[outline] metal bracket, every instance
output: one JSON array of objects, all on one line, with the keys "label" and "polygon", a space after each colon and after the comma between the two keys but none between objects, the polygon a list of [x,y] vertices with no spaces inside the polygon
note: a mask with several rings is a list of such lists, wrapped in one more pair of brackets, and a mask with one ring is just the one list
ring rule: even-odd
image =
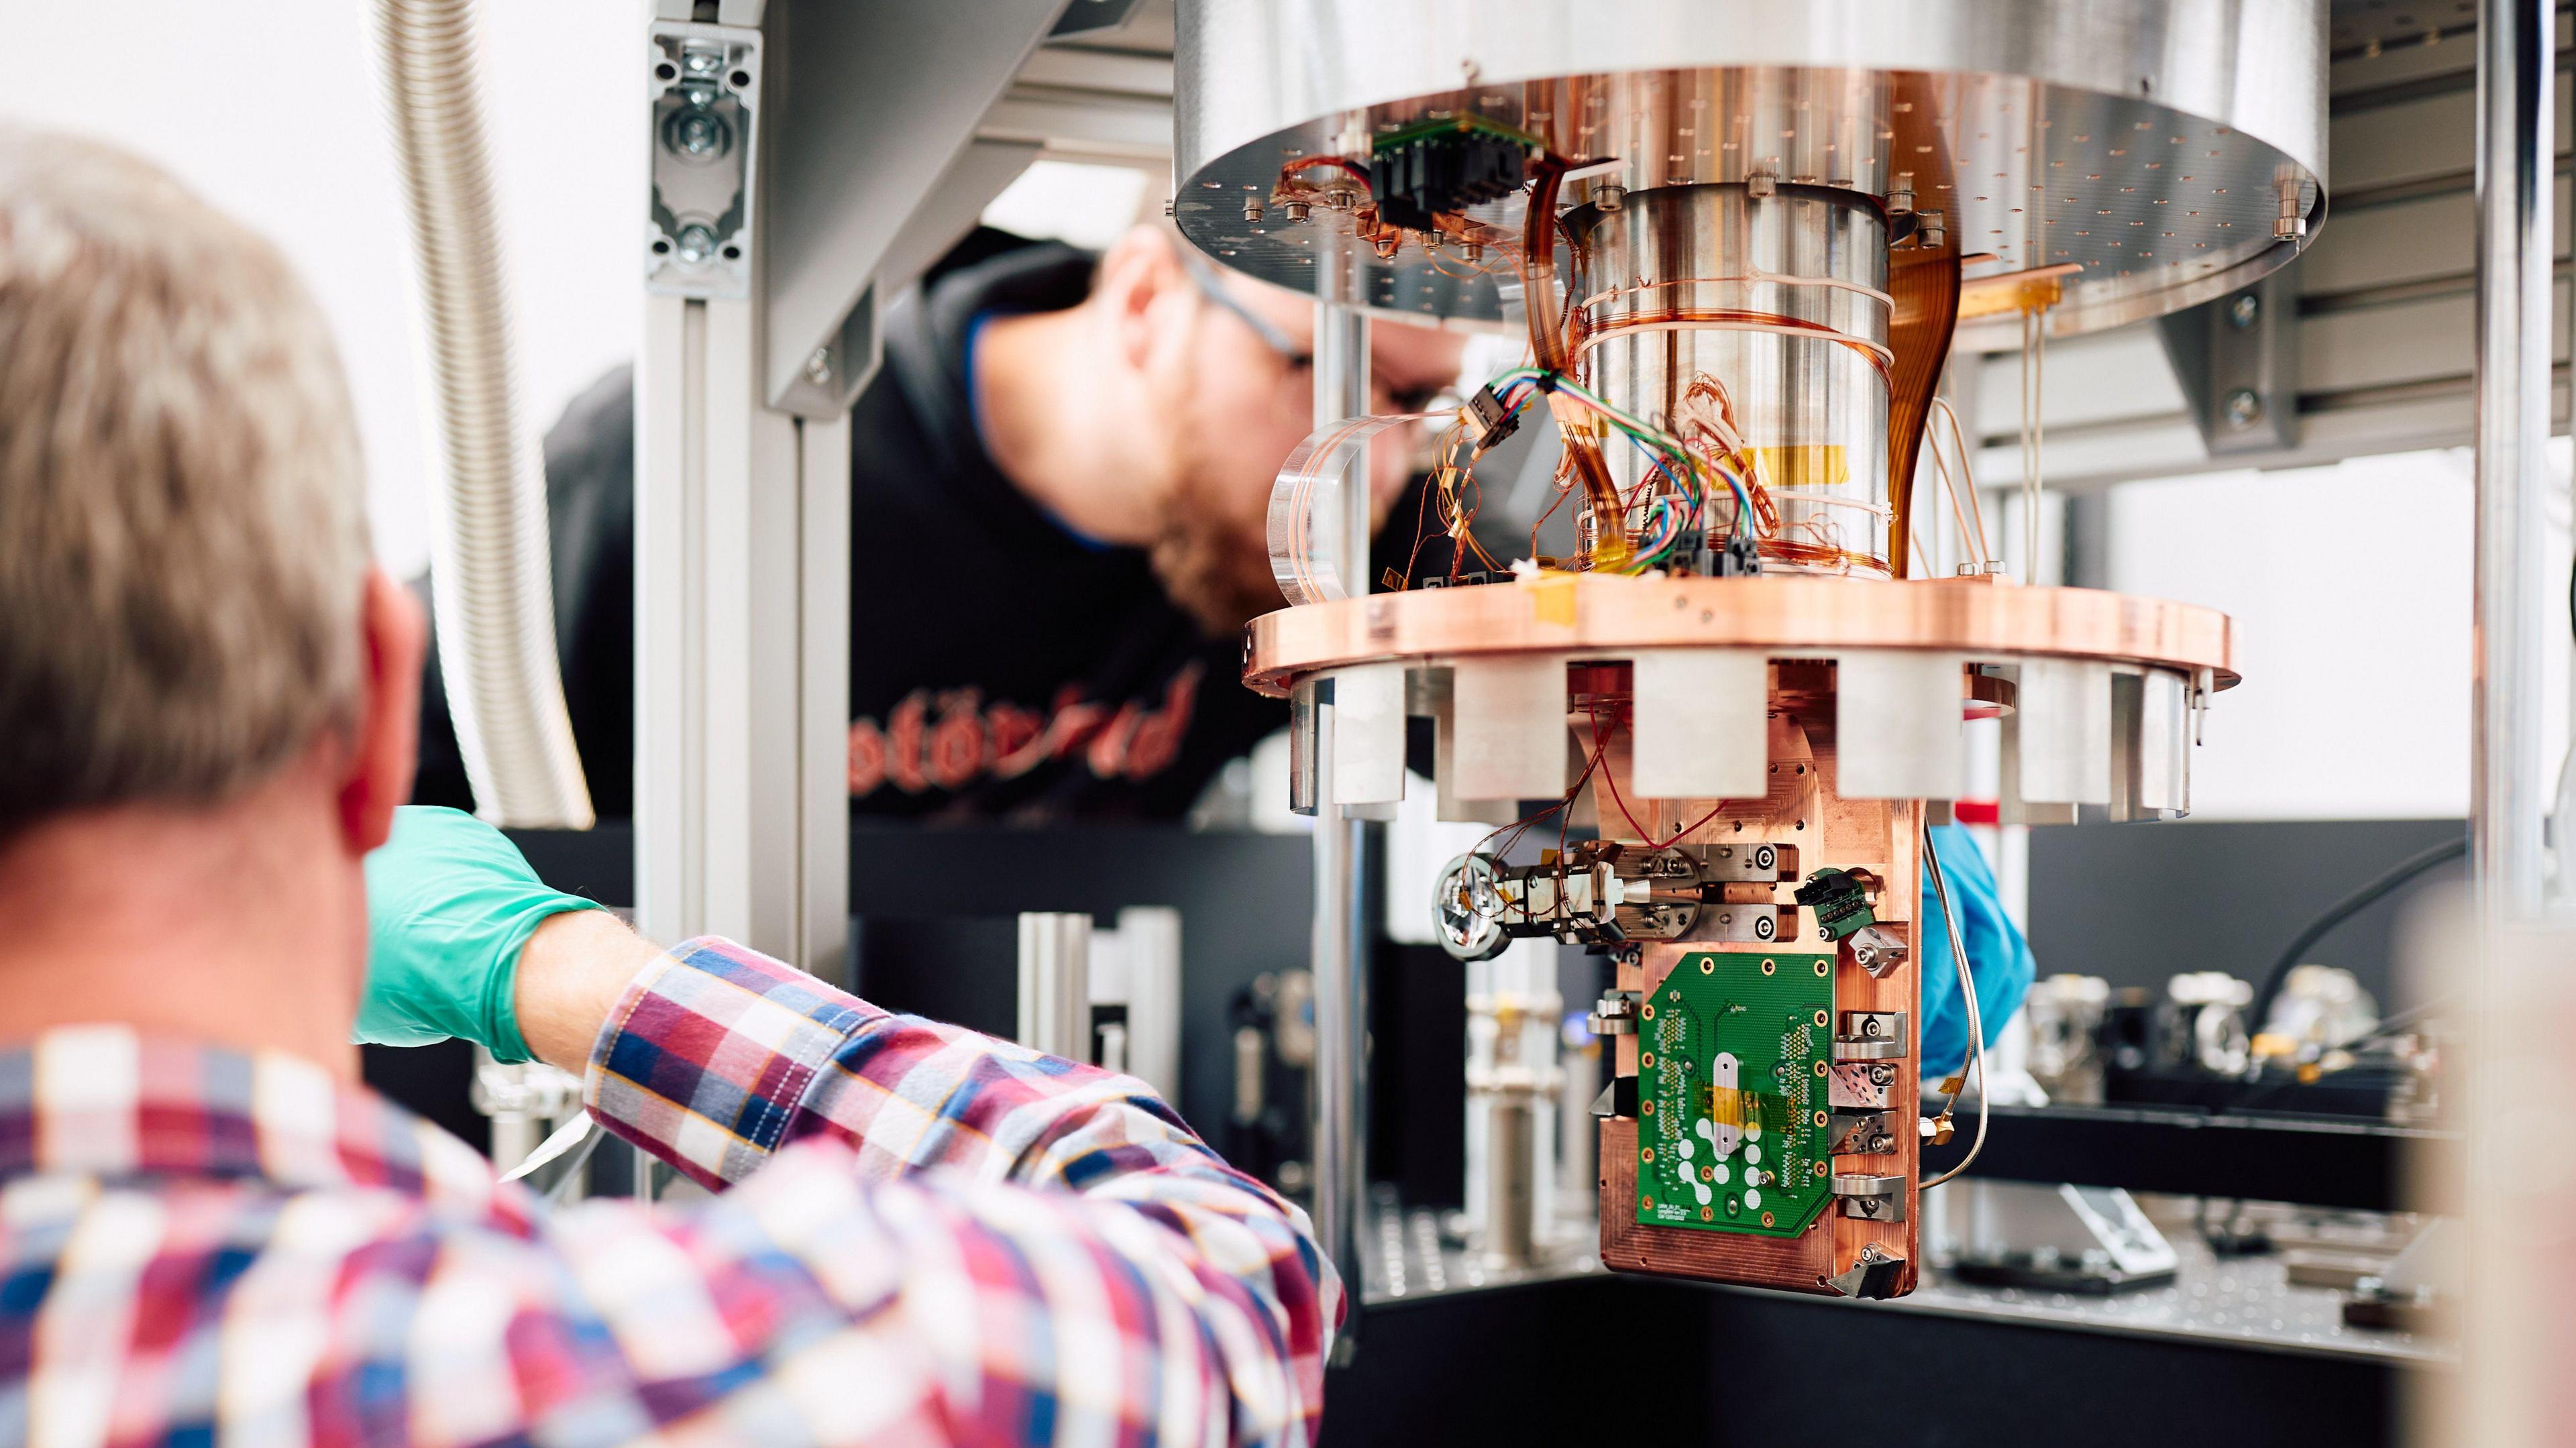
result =
[{"label": "metal bracket", "polygon": [[1845,1297],[1883,1300],[1894,1294],[1905,1260],[1889,1253],[1877,1243],[1864,1243],[1851,1268],[1824,1280]]},{"label": "metal bracket", "polygon": [[1830,1115],[1828,1129],[1828,1152],[1835,1155],[1879,1155],[1896,1151],[1898,1140],[1895,1113],[1886,1111],[1858,1112],[1835,1111]]},{"label": "metal bracket", "polygon": [[1833,1056],[1836,1061],[1879,1061],[1901,1059],[1907,1054],[1906,1033],[1906,1012],[1847,1011],[1842,1013],[1839,1028],[1833,1044]]},{"label": "metal bracket", "polygon": [[748,297],[751,283],[762,38],[757,30],[693,23],[657,23],[651,27],[649,53],[653,135],[650,202],[646,240],[646,281],[650,291],[701,299]]},{"label": "metal bracket", "polygon": [[1642,997],[1635,991],[1610,990],[1603,993],[1594,1010],[1587,1018],[1587,1026],[1595,1036],[1635,1034],[1637,1027],[1637,1009]]},{"label": "metal bracket", "polygon": [[1900,1175],[1858,1174],[1836,1174],[1831,1179],[1831,1189],[1843,1216],[1873,1221],[1898,1222],[1905,1220],[1905,1198],[1906,1178]]},{"label": "metal bracket", "polygon": [[1684,846],[1699,861],[1702,879],[1709,882],[1774,883],[1797,878],[1799,856],[1796,845],[1762,843],[1751,845]]},{"label": "metal bracket", "polygon": [[1885,925],[1871,924],[1853,933],[1846,942],[1854,962],[1874,978],[1883,979],[1900,965],[1911,953],[1908,944]]},{"label": "metal bracket", "polygon": [[2218,300],[2158,319],[2162,340],[2208,454],[2215,457],[2257,454],[2294,449],[2299,439],[2297,350],[2298,292],[2295,276],[2284,270]]}]

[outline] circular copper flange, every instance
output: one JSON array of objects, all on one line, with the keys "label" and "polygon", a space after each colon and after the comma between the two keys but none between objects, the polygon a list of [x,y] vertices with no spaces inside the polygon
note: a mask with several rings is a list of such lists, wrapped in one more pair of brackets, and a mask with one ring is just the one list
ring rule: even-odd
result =
[{"label": "circular copper flange", "polygon": [[1665,647],[1756,648],[1791,657],[1867,649],[1925,649],[1999,660],[2024,656],[2059,657],[2209,672],[2215,689],[2233,687],[2232,621],[2215,609],[2088,589],[2023,586],[1990,579],[1893,581],[1791,576],[1736,578],[1559,575],[1505,584],[1411,590],[1286,609],[1254,619],[1247,627],[1244,682],[1264,694],[1281,695],[1302,675],[1346,665],[1422,657],[1521,652],[1582,653]]}]

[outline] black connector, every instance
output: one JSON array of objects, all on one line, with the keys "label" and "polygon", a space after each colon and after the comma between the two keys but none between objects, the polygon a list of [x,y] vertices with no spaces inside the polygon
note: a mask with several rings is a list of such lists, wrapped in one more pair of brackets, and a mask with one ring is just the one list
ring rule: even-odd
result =
[{"label": "black connector", "polygon": [[1489,383],[1480,389],[1468,400],[1467,410],[1481,430],[1476,445],[1479,451],[1490,449],[1517,430],[1520,421],[1516,411],[1505,406]]},{"label": "black connector", "polygon": [[1867,889],[1861,878],[1844,870],[1829,868],[1815,872],[1794,894],[1795,902],[1814,911],[1820,931],[1828,938],[1839,941],[1876,922],[1868,901]]},{"label": "black connector", "polygon": [[1436,215],[1499,199],[1523,185],[1535,138],[1477,117],[1469,116],[1450,121],[1428,122],[1378,140],[1371,159],[1371,187],[1381,224],[1419,231],[1434,231]]},{"label": "black connector", "polygon": [[1718,577],[1748,577],[1760,575],[1764,569],[1757,541],[1749,535],[1738,534],[1728,538],[1716,552],[1714,571]]}]

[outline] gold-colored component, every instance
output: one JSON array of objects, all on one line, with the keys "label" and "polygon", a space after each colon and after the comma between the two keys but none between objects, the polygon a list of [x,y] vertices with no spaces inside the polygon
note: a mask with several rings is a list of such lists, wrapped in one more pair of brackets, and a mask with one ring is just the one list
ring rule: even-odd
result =
[{"label": "gold-colored component", "polygon": [[1828,1163],[1822,1160],[1818,1160],[1813,1165],[1813,1174],[1820,1177],[1827,1175],[1828,1171]]},{"label": "gold-colored component", "polygon": [[1705,975],[1713,975],[1715,968],[1715,958],[1704,956],[1700,962],[1700,970]]},{"label": "gold-colored component", "polygon": [[1642,1149],[1641,1156],[1641,1160],[1647,1163],[1652,1163],[1655,1157],[1654,1149],[1650,1147]]},{"label": "gold-colored component", "polygon": [[1703,1207],[1699,1210],[1701,1218],[1704,1222],[1713,1221],[1715,1214],[1713,1208]]},{"label": "gold-colored component", "polygon": [[1814,1074],[1820,1078],[1825,1077],[1828,1073],[1828,1067],[1826,1061],[1819,1060],[1814,1063]]},{"label": "gold-colored component", "polygon": [[1714,1182],[1714,1170],[1712,1166],[1703,1166],[1700,1171],[1701,1180]]},{"label": "gold-colored component", "polygon": [[1819,957],[1814,964],[1814,973],[1821,978],[1828,975],[1830,963],[1826,958]]},{"label": "gold-colored component", "polygon": [[1813,1114],[1813,1124],[1820,1128],[1828,1126],[1828,1113],[1824,1111],[1818,1111]]},{"label": "gold-colored component", "polygon": [[1965,1079],[1963,1073],[1945,1078],[1939,1089],[1942,1095],[1954,1097],[1963,1090]]},{"label": "gold-colored component", "polygon": [[1760,1221],[1765,1228],[1775,1226],[1775,1218],[1774,1213],[1766,1211],[1761,1214]]},{"label": "gold-colored component", "polygon": [[1713,1086],[1708,1088],[1707,1113],[1714,1124],[1740,1128],[1745,1125],[1744,1093],[1738,1088]]},{"label": "gold-colored component", "polygon": [[1650,1195],[1641,1197],[1641,1204],[1642,1208],[1649,1211],[1653,1210],[1655,1203],[1654,1198]]},{"label": "gold-colored component", "polygon": [[1817,1027],[1822,1028],[1829,1025],[1829,1016],[1825,1010],[1819,1009],[1813,1014],[1813,1022]]},{"label": "gold-colored component", "polygon": [[1640,1101],[1640,1115],[1653,1115],[1654,1102],[1650,1099]]},{"label": "gold-colored component", "polygon": [[1655,1063],[1655,1058],[1653,1052],[1649,1051],[1641,1053],[1640,1064],[1642,1068],[1651,1069]]},{"label": "gold-colored component", "polygon": [[1945,1111],[1941,1117],[1935,1119],[1934,1131],[1931,1139],[1934,1145],[1946,1145],[1954,1133],[1954,1126],[1950,1119],[1949,1114]]},{"label": "gold-colored component", "polygon": [[1957,322],[2004,314],[2045,311],[2062,300],[2062,279],[2082,271],[2081,265],[2072,262],[1963,281],[1959,288]]},{"label": "gold-colored component", "polygon": [[1776,974],[1777,965],[1776,960],[1765,958],[1761,964],[1761,971],[1766,977]]},{"label": "gold-colored component", "polygon": [[1648,1020],[1654,1019],[1656,1009],[1650,1002],[1643,1005],[1641,1009],[1641,1015],[1643,1019]]},{"label": "gold-colored component", "polygon": [[1782,446],[1751,447],[1761,477],[1775,487],[1818,489],[1840,488],[1848,485],[1851,474],[1846,447],[1836,444],[1798,444]]}]

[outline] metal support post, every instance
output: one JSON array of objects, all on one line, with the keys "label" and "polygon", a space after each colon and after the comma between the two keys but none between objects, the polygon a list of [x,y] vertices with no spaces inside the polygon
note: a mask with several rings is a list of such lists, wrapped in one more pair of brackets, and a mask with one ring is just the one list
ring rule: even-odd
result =
[{"label": "metal support post", "polygon": [[2543,637],[2540,603],[2543,507],[2551,397],[2552,163],[2554,148],[2554,7],[2549,0],[2480,0],[2478,33],[2476,487],[2471,867],[2482,916],[2490,925],[2534,919],[2542,908],[2545,787],[2540,728]]},{"label": "metal support post", "polygon": [[[1315,876],[1312,958],[1315,1030],[1312,1216],[1319,1240],[1341,1272],[1350,1312],[1335,1348],[1336,1360],[1346,1361],[1355,1344],[1362,1279],[1360,1252],[1366,1221],[1366,975],[1370,946],[1361,881],[1367,879],[1368,827],[1333,803],[1331,771],[1333,708],[1317,708],[1319,790],[1313,853]],[[1315,419],[1318,425],[1367,413],[1370,394],[1367,318],[1354,308],[1318,302],[1314,348]],[[1348,489],[1339,531],[1340,570],[1354,596],[1368,591],[1370,519],[1365,458],[1356,487]]]},{"label": "metal support post", "polygon": [[[847,920],[848,429],[845,415],[802,418],[768,407],[761,348],[768,283],[760,165],[745,166],[735,207],[751,221],[730,237],[741,266],[674,270],[672,247],[640,257],[648,282],[643,353],[636,374],[635,838],[638,926],[664,942],[718,932],[837,982],[845,975]],[[663,71],[686,74],[700,42],[748,57],[755,33],[680,22],[655,27]],[[681,129],[654,123],[647,134],[657,156],[687,143]],[[764,154],[779,144],[776,127],[755,126],[748,143]],[[775,83],[760,67],[735,61],[756,89]],[[646,82],[658,105],[668,105],[668,75]],[[678,184],[657,173],[657,191]]]}]

